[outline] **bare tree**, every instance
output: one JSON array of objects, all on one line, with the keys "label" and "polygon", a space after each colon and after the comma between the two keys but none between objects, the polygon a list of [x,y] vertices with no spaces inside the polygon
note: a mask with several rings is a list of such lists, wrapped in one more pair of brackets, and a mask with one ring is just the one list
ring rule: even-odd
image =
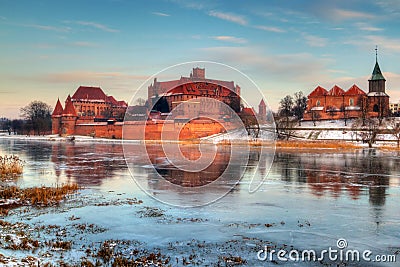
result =
[{"label": "bare tree", "polygon": [[39,135],[43,134],[47,131],[50,131],[51,127],[51,106],[41,101],[33,101],[21,109],[21,115],[26,121],[27,119],[27,124],[31,125],[33,132]]},{"label": "bare tree", "polygon": [[276,116],[275,119],[275,121],[277,136],[280,139],[284,139],[288,140],[293,136],[296,131],[295,127],[297,122],[296,121],[295,119],[291,119],[287,120],[287,118],[283,116]]},{"label": "bare tree", "polygon": [[289,124],[289,117],[293,115],[293,105],[294,105],[293,101],[293,97],[289,95],[286,95],[280,102],[279,115],[285,117],[286,119],[287,124]]},{"label": "bare tree", "polygon": [[397,142],[397,148],[399,148],[400,146],[400,123],[394,118],[389,118],[391,119],[387,120],[388,127],[387,127],[390,133],[396,138]]},{"label": "bare tree", "polygon": [[331,120],[333,120],[336,114],[336,108],[332,106],[328,106],[327,109],[327,111],[329,115],[331,118]]},{"label": "bare tree", "polygon": [[320,113],[316,110],[311,110],[311,116],[313,123],[314,126],[316,126],[316,121],[318,121],[321,117]]},{"label": "bare tree", "polygon": [[137,98],[139,99],[135,99],[137,100],[135,101],[137,105],[142,106],[144,106],[146,104],[146,100],[142,98]]},{"label": "bare tree", "polygon": [[303,92],[299,91],[294,94],[294,103],[293,112],[297,119],[300,127],[301,125],[301,119],[303,119],[303,116],[305,111],[307,107],[307,98],[308,97],[304,96]]},{"label": "bare tree", "polygon": [[366,120],[368,116],[368,112],[369,106],[368,98],[362,95],[358,97],[357,102],[357,106],[360,107],[362,123],[362,126],[365,126]]},{"label": "bare tree", "polygon": [[348,114],[347,110],[344,104],[343,102],[340,108],[340,110],[343,114],[343,118],[345,123],[345,126],[347,126]]},{"label": "bare tree", "polygon": [[372,145],[376,142],[377,136],[381,132],[379,122],[377,119],[373,118],[369,118],[364,120],[362,118],[355,121],[352,126],[352,130],[357,132],[357,133],[360,137],[364,143],[368,143],[369,148],[372,148]]}]

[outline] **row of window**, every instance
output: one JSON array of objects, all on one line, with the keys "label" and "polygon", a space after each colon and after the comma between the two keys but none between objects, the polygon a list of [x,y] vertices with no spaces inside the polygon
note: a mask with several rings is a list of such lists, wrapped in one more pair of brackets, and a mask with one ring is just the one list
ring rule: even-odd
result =
[{"label": "row of window", "polygon": [[[349,106],[354,106],[354,100],[355,99],[351,98],[349,100]],[[321,104],[320,100],[317,100],[316,105],[318,108]],[[312,105],[312,100],[310,100],[310,104]]]}]

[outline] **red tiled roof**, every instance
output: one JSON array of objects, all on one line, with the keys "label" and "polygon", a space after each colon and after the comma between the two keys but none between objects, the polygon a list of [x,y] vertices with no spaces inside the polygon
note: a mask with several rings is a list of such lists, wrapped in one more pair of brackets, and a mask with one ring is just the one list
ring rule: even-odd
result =
[{"label": "red tiled roof", "polygon": [[116,101],[118,102],[118,106],[123,107],[127,107],[128,106],[127,102],[126,102],[122,100],[123,101]]},{"label": "red tiled roof", "polygon": [[118,101],[112,96],[107,96],[107,102],[111,103],[112,105],[117,106],[118,105]]},{"label": "red tiled roof", "polygon": [[69,94],[68,96],[65,104],[65,108],[62,113],[63,116],[77,116],[77,114],[73,104],[71,100],[71,98]]},{"label": "red tiled roof", "polygon": [[259,106],[266,106],[265,101],[264,103],[264,99],[263,98],[260,102]]},{"label": "red tiled roof", "polygon": [[344,94],[347,95],[366,95],[366,93],[356,85],[355,84],[349,88]]},{"label": "red tiled roof", "polygon": [[335,86],[330,89],[332,90],[329,90],[328,95],[335,96],[341,96],[346,92],[343,89],[336,85]]},{"label": "red tiled roof", "polygon": [[60,101],[58,98],[56,105],[52,114],[52,116],[58,116],[62,115],[63,111],[63,109]]},{"label": "red tiled roof", "polygon": [[324,88],[320,86],[316,87],[308,96],[309,97],[319,96],[323,96],[328,94],[328,91]]},{"label": "red tiled roof", "polygon": [[166,92],[179,86],[184,84],[196,82],[205,82],[220,85],[227,88],[231,90],[235,90],[234,82],[232,81],[226,81],[210,79],[194,78],[182,77],[178,80],[175,80],[159,82],[156,82],[158,86],[162,89],[163,89],[163,92]]},{"label": "red tiled roof", "polygon": [[[165,95],[182,94],[186,94],[202,96],[202,90],[208,90],[208,93],[212,95],[216,94],[215,88],[215,84],[202,81],[195,82],[191,81],[193,82],[183,84],[172,89],[165,93]],[[227,96],[231,95],[235,93],[230,90],[229,89],[222,86],[221,86],[218,93],[219,96]],[[198,84],[201,83],[201,89],[198,89]]]},{"label": "red tiled roof", "polygon": [[107,97],[101,88],[99,87],[80,86],[76,91],[72,97],[71,99],[76,100],[101,100],[105,101]]},{"label": "red tiled roof", "polygon": [[241,112],[244,116],[245,115],[255,116],[256,113],[253,108],[248,107],[244,107]]}]

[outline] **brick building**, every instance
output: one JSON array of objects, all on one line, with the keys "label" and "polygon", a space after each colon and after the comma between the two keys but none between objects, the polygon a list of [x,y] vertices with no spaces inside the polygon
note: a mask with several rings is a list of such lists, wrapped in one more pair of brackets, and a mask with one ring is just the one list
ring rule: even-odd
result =
[{"label": "brick building", "polygon": [[[69,94],[65,102],[65,107],[63,108],[59,98],[52,114],[52,134],[70,135],[79,134],[86,135],[90,135],[94,133],[93,126],[103,126],[101,125],[113,124],[117,121],[122,121],[128,105],[125,101],[118,101],[112,96],[107,96],[100,87],[94,87],[80,86],[72,96],[72,98]],[[82,131],[76,129],[86,129]],[[81,126],[88,126],[86,128]]]},{"label": "brick building", "polygon": [[357,118],[362,116],[371,117],[384,117],[389,115],[389,97],[386,93],[385,83],[386,81],[382,73],[376,56],[376,62],[370,79],[369,80],[369,89],[367,93],[361,89],[355,84],[346,90],[346,91],[336,85],[332,87],[329,91],[320,86],[316,87],[308,96],[307,108],[304,116],[304,120],[331,119]]}]

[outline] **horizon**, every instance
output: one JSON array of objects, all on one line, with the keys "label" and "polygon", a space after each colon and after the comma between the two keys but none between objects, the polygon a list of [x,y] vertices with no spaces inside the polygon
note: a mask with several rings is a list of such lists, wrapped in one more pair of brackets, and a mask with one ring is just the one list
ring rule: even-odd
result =
[{"label": "horizon", "polygon": [[[41,100],[54,107],[58,98],[62,102],[80,86],[100,86],[107,95],[129,102],[139,86],[156,73],[172,65],[190,61],[214,61],[234,67],[250,77],[261,89],[273,111],[277,111],[280,99],[301,90],[306,96],[319,85],[329,90],[336,84],[346,91],[354,83],[367,93],[369,80],[375,64],[375,47],[378,46],[378,61],[387,83],[387,90],[391,102],[400,102],[400,68],[397,63],[400,59],[400,42],[397,22],[400,16],[400,1],[337,1],[333,4],[312,0],[300,3],[289,1],[272,1],[267,5],[262,1],[252,1],[244,3],[240,1],[206,1],[202,2],[173,0],[161,0],[148,3],[127,1],[100,1],[94,7],[89,1],[55,2],[45,0],[40,2],[20,1],[4,1],[0,4],[1,66],[2,82],[0,86],[1,100],[0,117],[19,118],[21,108],[36,100]],[[207,78],[219,79],[211,73],[206,73]],[[190,69],[181,76],[189,76]]]}]

